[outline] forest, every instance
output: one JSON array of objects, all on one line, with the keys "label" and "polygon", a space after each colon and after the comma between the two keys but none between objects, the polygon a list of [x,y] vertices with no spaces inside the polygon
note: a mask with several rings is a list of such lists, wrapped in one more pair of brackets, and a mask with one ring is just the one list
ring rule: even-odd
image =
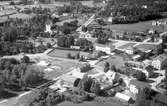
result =
[{"label": "forest", "polygon": [[100,11],[98,15],[102,17],[110,17],[110,16],[114,17],[113,23],[118,24],[134,23],[135,22],[151,20],[155,19],[164,18],[162,14],[162,13],[167,11],[167,1],[165,0],[112,0],[111,2],[110,0],[104,10]]}]

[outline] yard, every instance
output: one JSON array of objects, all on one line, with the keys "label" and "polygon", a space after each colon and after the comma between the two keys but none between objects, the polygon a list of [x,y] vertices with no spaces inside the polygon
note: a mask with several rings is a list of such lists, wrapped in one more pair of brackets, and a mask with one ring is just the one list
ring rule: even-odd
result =
[{"label": "yard", "polygon": [[132,32],[142,32],[147,30],[148,29],[152,29],[153,28],[157,30],[161,30],[164,28],[161,26],[152,26],[151,23],[153,21],[144,21],[146,22],[142,22],[131,24],[116,24],[104,26],[104,28],[108,28],[114,30],[118,30]]},{"label": "yard", "polygon": [[73,50],[67,50],[59,49],[55,49],[47,55],[50,55],[48,56],[54,57],[67,58],[67,56],[69,53],[73,56],[77,54],[78,52],[79,54],[79,51]]},{"label": "yard", "polygon": [[57,59],[51,59],[50,61],[51,65],[47,68],[49,68],[53,69],[53,71],[47,72],[45,72],[47,78],[50,79],[54,79],[61,75],[66,73],[70,71],[75,67],[79,66],[80,64],[79,63],[70,61],[71,62]]},{"label": "yard", "polygon": [[124,64],[125,62],[123,57],[118,55],[113,55],[115,56],[111,56],[106,60],[102,61],[97,64],[99,66],[104,67],[105,62],[107,62],[111,64],[116,66],[116,68],[121,68]]}]

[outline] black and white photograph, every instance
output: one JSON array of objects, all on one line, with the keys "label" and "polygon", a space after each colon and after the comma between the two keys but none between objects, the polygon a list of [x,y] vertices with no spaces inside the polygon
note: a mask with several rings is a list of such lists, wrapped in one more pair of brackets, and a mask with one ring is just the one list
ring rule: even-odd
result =
[{"label": "black and white photograph", "polygon": [[0,0],[0,106],[167,106],[167,0]]}]

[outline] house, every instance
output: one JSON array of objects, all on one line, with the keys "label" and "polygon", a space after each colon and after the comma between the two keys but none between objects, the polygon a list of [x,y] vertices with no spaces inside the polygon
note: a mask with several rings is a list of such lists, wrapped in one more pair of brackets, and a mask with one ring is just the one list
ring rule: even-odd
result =
[{"label": "house", "polygon": [[131,58],[135,61],[136,61],[142,56],[140,55],[135,55]]},{"label": "house", "polygon": [[116,39],[120,38],[124,38],[123,37],[125,33],[124,31],[117,30],[113,30],[112,32],[112,36],[116,38]]},{"label": "house", "polygon": [[95,43],[94,46],[95,50],[98,51],[102,51],[108,54],[110,54],[114,49],[115,51],[115,47],[112,45],[111,44],[107,45],[106,45]]},{"label": "house", "polygon": [[75,49],[79,50],[80,48],[80,46],[70,46],[71,49]]},{"label": "house", "polygon": [[144,88],[149,87],[150,89],[150,85],[149,85],[146,83],[133,79],[131,80],[130,81],[129,88],[132,93],[136,95],[139,93],[139,90]]},{"label": "house", "polygon": [[160,55],[153,59],[152,64],[153,67],[160,70],[165,68],[165,67],[167,64],[167,55],[165,54],[161,54],[163,55]]},{"label": "house", "polygon": [[128,54],[132,54],[130,55],[134,54],[134,50],[132,46],[127,46],[129,47],[125,48],[125,52]]},{"label": "house", "polygon": [[112,23],[113,21],[113,17],[109,17],[108,20],[108,22]]},{"label": "house", "polygon": [[149,60],[147,59],[143,61],[143,62],[146,67],[152,64],[152,60]]},{"label": "house", "polygon": [[148,33],[151,34],[155,34],[156,32],[157,31],[153,29],[149,29]]},{"label": "house", "polygon": [[45,29],[46,27],[45,32],[49,32],[48,33],[52,34],[52,29],[51,31],[52,24],[51,20],[47,20],[46,22]]},{"label": "house", "polygon": [[116,97],[129,103],[134,100],[129,96],[122,93],[118,93],[120,92],[116,93],[115,97]]},{"label": "house", "polygon": [[87,39],[88,38],[92,38],[92,35],[88,32],[83,33],[85,32],[81,32],[79,36],[79,38],[83,38]]}]

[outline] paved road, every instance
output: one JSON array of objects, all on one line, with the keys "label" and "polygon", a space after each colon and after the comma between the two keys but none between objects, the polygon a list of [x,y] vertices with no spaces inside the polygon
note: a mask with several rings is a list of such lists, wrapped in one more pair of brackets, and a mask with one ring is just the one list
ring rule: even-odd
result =
[{"label": "paved road", "polygon": [[93,14],[85,23],[78,28],[77,29],[76,31],[80,32],[83,26],[87,27],[88,25],[94,21],[95,14]]}]

